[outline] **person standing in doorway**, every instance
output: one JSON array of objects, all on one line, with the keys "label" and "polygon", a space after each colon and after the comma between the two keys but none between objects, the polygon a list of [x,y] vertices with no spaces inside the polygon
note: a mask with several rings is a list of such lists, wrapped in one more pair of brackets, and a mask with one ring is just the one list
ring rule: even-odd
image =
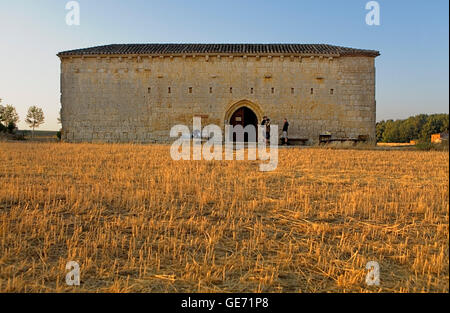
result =
[{"label": "person standing in doorway", "polygon": [[[266,131],[265,125],[266,127],[267,119],[268,119],[267,116],[263,116],[263,118],[261,124],[261,128],[264,129],[264,132]],[[264,138],[266,138],[266,134],[264,133]],[[259,133],[259,130],[258,131]]]},{"label": "person standing in doorway", "polygon": [[261,124],[262,126],[266,125],[267,120],[267,116],[264,116],[262,121]]},{"label": "person standing in doorway", "polygon": [[266,130],[266,144],[269,144],[270,140],[270,129],[271,123],[269,118],[268,117],[265,124]]},{"label": "person standing in doorway", "polygon": [[287,145],[288,143],[288,132],[289,124],[286,118],[285,117],[282,132],[282,137],[281,137],[283,142],[282,143],[283,145]]}]

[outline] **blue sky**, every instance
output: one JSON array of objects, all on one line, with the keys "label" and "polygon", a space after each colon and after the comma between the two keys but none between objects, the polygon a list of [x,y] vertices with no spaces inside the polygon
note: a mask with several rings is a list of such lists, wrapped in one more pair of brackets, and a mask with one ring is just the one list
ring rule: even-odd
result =
[{"label": "blue sky", "polygon": [[28,106],[35,105],[42,107],[46,116],[46,122],[41,129],[57,130],[59,126],[56,121],[60,107],[59,94],[59,60],[55,54],[60,51],[111,43],[157,43],[162,42],[235,43],[327,43],[358,48],[379,50],[382,55],[376,60],[377,74],[377,119],[402,118],[421,113],[448,113],[449,97],[449,5],[447,0],[390,0],[378,1],[381,9],[381,26],[368,26],[365,22],[367,0],[301,0],[293,1],[229,0],[225,1],[175,0],[154,1],[146,0],[79,0],[81,11],[81,26],[68,26],[65,22],[67,0],[0,0],[0,96],[5,104],[13,104],[17,109],[21,119],[20,128],[27,128],[23,122]]}]

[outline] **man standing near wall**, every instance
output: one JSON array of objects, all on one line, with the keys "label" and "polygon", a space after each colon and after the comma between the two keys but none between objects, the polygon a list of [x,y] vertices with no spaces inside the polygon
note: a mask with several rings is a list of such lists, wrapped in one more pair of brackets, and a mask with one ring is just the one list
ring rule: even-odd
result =
[{"label": "man standing near wall", "polygon": [[262,121],[261,124],[262,126],[266,125],[267,120],[267,116],[264,116]]},{"label": "man standing near wall", "polygon": [[288,132],[289,124],[286,118],[285,117],[282,132],[282,137],[281,137],[283,142],[281,143],[287,145],[288,143]]}]

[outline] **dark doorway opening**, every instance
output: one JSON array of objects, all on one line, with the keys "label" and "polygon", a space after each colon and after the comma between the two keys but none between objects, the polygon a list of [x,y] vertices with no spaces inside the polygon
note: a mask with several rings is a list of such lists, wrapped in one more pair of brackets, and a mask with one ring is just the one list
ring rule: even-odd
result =
[{"label": "dark doorway opening", "polygon": [[[249,125],[253,125],[256,133],[256,138],[251,141],[256,141],[257,139],[257,131],[258,119],[255,113],[250,109],[246,107],[242,107],[235,111],[230,120],[230,124],[233,126],[240,125],[244,128]],[[244,141],[247,142],[249,141],[248,134],[244,132]],[[236,141],[237,134],[233,132],[233,141]]]}]

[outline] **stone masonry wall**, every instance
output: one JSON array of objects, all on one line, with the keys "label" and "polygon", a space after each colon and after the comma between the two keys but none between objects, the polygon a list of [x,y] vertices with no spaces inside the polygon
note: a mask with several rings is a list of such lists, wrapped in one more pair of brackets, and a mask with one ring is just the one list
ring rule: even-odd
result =
[{"label": "stone masonry wall", "polygon": [[375,139],[376,108],[375,101],[375,69],[373,57],[355,56],[331,58],[324,57],[242,56],[162,56],[134,56],[88,57],[61,57],[61,91],[63,139],[69,142],[163,142],[174,141],[169,136],[170,128],[177,124],[188,125],[191,129],[193,116],[202,116],[202,126],[213,123],[223,127],[239,104],[246,105],[253,109],[260,120],[263,115],[268,115],[274,124],[278,124],[280,128],[285,117],[290,121],[290,138],[309,138],[311,143],[317,142],[320,133],[329,132],[336,138],[368,135],[371,140]]}]

